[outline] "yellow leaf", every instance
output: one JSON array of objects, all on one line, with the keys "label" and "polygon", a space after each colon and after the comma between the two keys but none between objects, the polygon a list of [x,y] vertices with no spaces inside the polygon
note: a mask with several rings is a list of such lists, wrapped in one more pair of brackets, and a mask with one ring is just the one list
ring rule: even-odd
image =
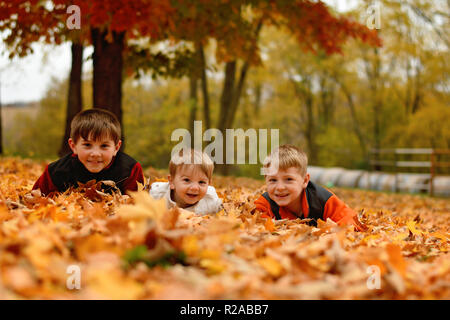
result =
[{"label": "yellow leaf", "polygon": [[[142,184],[139,182],[137,182],[138,192],[143,191],[144,189],[145,184],[146,183]],[[144,178],[145,180],[145,177]]]},{"label": "yellow leaf", "polygon": [[409,233],[400,233],[398,234],[392,239],[396,242],[401,241],[408,237]]},{"label": "yellow leaf", "polygon": [[183,240],[182,247],[184,252],[189,256],[195,256],[197,253],[199,248],[198,247],[198,241],[197,237],[192,235],[193,236],[187,236],[183,238]]},{"label": "yellow leaf", "polygon": [[218,260],[206,259],[204,259],[200,261],[200,266],[207,269],[208,273],[211,274],[217,274],[222,272],[226,270],[226,265],[220,261]]},{"label": "yellow leaf", "polygon": [[430,235],[443,241],[448,241],[448,238],[444,235],[438,232],[434,232],[430,234]]},{"label": "yellow leaf", "polygon": [[415,224],[416,226],[416,221],[411,220],[407,222],[407,226],[410,231],[415,235],[419,235],[418,236],[422,235],[423,232],[417,229],[416,230]]},{"label": "yellow leaf", "polygon": [[361,243],[366,243],[372,240],[378,239],[381,236],[378,234],[373,234],[375,235],[370,235],[366,237],[363,239],[362,239]]},{"label": "yellow leaf", "polygon": [[206,259],[216,259],[216,260],[220,258],[221,254],[221,252],[217,250],[207,249],[203,250],[202,250],[200,254],[200,257]]},{"label": "yellow leaf", "polygon": [[161,220],[167,210],[166,200],[164,198],[156,200],[151,197],[148,192],[144,191],[138,192],[130,192],[131,197],[135,200],[135,204],[121,206],[118,210],[118,215],[126,220],[144,220],[149,218],[154,219],[157,223],[161,223]]},{"label": "yellow leaf", "polygon": [[113,252],[119,255],[122,253],[123,249],[121,248],[107,243],[105,239],[102,235],[96,233],[89,236],[77,239],[73,242],[75,242],[76,253],[79,259],[83,261],[88,257],[88,255],[103,251]]},{"label": "yellow leaf", "polygon": [[283,268],[279,262],[274,259],[270,257],[265,257],[257,260],[260,265],[271,275],[275,277],[279,276],[283,270]]}]

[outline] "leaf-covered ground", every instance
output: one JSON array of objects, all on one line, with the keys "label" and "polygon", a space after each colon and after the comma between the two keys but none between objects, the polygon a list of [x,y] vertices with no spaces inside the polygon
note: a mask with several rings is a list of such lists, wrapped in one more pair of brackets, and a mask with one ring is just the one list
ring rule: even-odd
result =
[{"label": "leaf-covered ground", "polygon": [[[253,201],[264,188],[261,182],[239,178],[217,178],[214,182],[226,208],[215,216],[198,216],[181,209],[166,210],[164,201],[153,201],[144,190],[133,197],[99,192],[96,185],[85,185],[74,191],[47,199],[29,191],[45,165],[26,160],[0,159],[0,299],[278,299],[450,299],[450,265],[449,252],[450,200],[415,196],[337,189],[332,190],[360,214],[360,219],[369,228],[365,232],[355,232],[352,227],[340,229],[332,221],[320,222],[317,229],[299,221],[268,221],[253,212]],[[68,289],[75,283],[72,265],[80,267],[81,289]],[[149,169],[145,172],[152,181],[163,176],[157,171]],[[380,271],[379,289],[376,276]]]}]

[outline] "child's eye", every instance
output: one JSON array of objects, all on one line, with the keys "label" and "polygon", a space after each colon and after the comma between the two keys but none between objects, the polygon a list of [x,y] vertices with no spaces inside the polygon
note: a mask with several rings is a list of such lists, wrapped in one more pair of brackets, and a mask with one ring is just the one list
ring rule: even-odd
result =
[{"label": "child's eye", "polygon": [[105,144],[104,144],[100,147],[105,148],[109,147],[109,145]]},{"label": "child's eye", "polygon": [[276,182],[276,179],[269,179],[269,182]]},{"label": "child's eye", "polygon": [[84,143],[83,146],[88,147],[92,146],[91,145],[90,143]]},{"label": "child's eye", "polygon": [[200,181],[200,184],[206,184],[206,182],[204,181]]},{"label": "child's eye", "polygon": [[189,179],[188,178],[184,178],[183,181],[185,182],[189,182]]}]

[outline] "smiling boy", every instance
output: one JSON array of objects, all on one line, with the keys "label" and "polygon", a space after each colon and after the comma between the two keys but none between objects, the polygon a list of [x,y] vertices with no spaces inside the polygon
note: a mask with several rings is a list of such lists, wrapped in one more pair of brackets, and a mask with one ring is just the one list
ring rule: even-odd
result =
[{"label": "smiling boy", "polygon": [[193,149],[182,149],[179,153],[175,153],[172,157],[169,163],[169,169],[168,182],[155,182],[151,185],[150,194],[155,199],[165,198],[169,207],[177,206],[201,215],[217,213],[221,208],[222,201],[217,195],[214,187],[210,185],[211,183],[214,164],[207,154]]},{"label": "smiling boy", "polygon": [[357,214],[335,195],[326,189],[310,181],[310,176],[307,172],[307,157],[305,153],[296,147],[291,145],[282,145],[265,159],[263,167],[266,171],[265,179],[268,190],[255,201],[256,208],[267,217],[279,219],[288,219],[307,218],[312,219],[309,224],[317,226],[317,220],[321,219],[325,221],[329,218],[334,221],[339,225],[351,224],[355,226],[357,230],[361,230],[361,225],[357,218]]},{"label": "smiling boy", "polygon": [[120,124],[115,115],[103,109],[95,108],[79,112],[71,122],[71,131],[68,143],[73,152],[48,165],[43,173],[33,186],[33,190],[38,189],[45,195],[55,191],[64,192],[69,188],[78,186],[78,182],[85,183],[91,180],[102,181],[110,180],[115,182],[117,187],[124,193],[128,190],[137,191],[137,182],[144,183],[144,179],[141,165],[131,157],[119,150],[121,145],[121,129]]}]

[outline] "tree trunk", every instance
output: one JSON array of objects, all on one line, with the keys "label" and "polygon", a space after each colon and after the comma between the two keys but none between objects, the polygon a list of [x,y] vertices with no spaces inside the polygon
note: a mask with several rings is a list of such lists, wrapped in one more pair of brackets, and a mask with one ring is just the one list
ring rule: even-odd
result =
[{"label": "tree trunk", "polygon": [[[255,44],[250,51],[248,59],[244,61],[244,65],[242,66],[240,74],[238,83],[236,88],[234,88],[234,73],[233,76],[233,89],[231,99],[230,111],[229,111],[226,123],[226,128],[231,128],[233,125],[235,117],[239,103],[245,84],[246,76],[250,67],[250,56],[253,55],[256,48]],[[255,42],[256,44],[263,24],[262,18],[258,23],[254,31]],[[233,67],[236,68],[236,63]]]},{"label": "tree trunk", "polygon": [[255,94],[254,109],[253,111],[256,119],[259,119],[260,111],[261,107],[262,93],[262,85],[259,83],[258,83],[255,88]]},{"label": "tree trunk", "polygon": [[412,114],[415,114],[419,109],[422,98],[421,92],[421,88],[420,73],[419,66],[417,66],[415,72],[416,72],[415,81],[415,92],[413,101],[411,109]]},{"label": "tree trunk", "polygon": [[198,98],[197,92],[198,90],[198,81],[200,80],[202,96],[203,98],[203,120],[204,122],[202,126],[203,130],[211,129],[211,124],[209,102],[209,96],[207,84],[206,65],[203,46],[200,42],[195,43],[196,53],[196,62],[192,69],[190,77],[190,98],[191,100],[189,126],[188,126],[191,133],[191,145],[194,146],[194,121],[197,120]]},{"label": "tree trunk", "polygon": [[197,90],[197,86],[198,80],[195,74],[196,73],[192,73],[189,79],[190,85],[190,113],[188,127],[189,131],[191,135],[191,146],[195,145],[194,144],[194,122],[197,118],[197,109],[198,105]]},{"label": "tree trunk", "polygon": [[333,118],[334,110],[335,88],[332,83],[328,82],[329,76],[325,73],[321,75],[320,86],[320,95],[321,115],[321,120],[322,130],[327,130]]},{"label": "tree trunk", "polygon": [[[301,104],[301,112],[304,111],[306,112],[306,117],[305,126],[301,129],[302,133],[305,137],[307,146],[309,162],[307,163],[317,164],[318,156],[317,151],[318,149],[315,140],[317,130],[314,115],[314,97],[311,89],[312,85],[310,76],[307,76],[303,79],[301,85],[292,79],[292,76],[290,76],[294,89],[296,95],[303,104]],[[304,106],[305,110],[302,110]]]},{"label": "tree trunk", "polygon": [[93,101],[94,107],[106,109],[116,115],[122,127],[122,149],[124,145],[124,137],[122,121],[122,82],[123,60],[123,52],[124,48],[125,32],[117,33],[112,31],[111,41],[106,40],[107,32],[94,28],[91,33],[94,48],[93,59]]},{"label": "tree trunk", "polygon": [[220,101],[220,111],[217,126],[221,131],[226,128],[226,124],[229,117],[230,112],[234,94],[234,88],[236,69],[236,61],[226,62],[225,70],[225,74],[224,85]]},{"label": "tree trunk", "polygon": [[[249,52],[248,59],[245,60],[240,72],[239,79],[236,87],[235,85],[236,79],[237,61],[235,60],[226,63],[225,70],[225,78],[220,103],[220,109],[217,127],[222,133],[224,138],[226,137],[226,129],[230,129],[232,128],[242,92],[245,85],[246,76],[250,67],[250,60],[256,49],[255,44]],[[261,19],[254,30],[255,42],[256,44],[264,21]],[[218,166],[218,171],[224,175],[228,175],[230,166],[225,164]],[[226,160],[226,143],[224,140],[223,147],[223,155]]]},{"label": "tree trunk", "polygon": [[[245,62],[241,70],[237,86],[235,86],[235,80],[237,65],[237,61],[233,61],[226,63],[225,74],[225,79],[220,104],[220,112],[218,120],[217,127],[222,133],[224,138],[226,137],[226,129],[232,129],[239,102],[244,86],[247,72],[250,66],[249,62]],[[224,164],[223,166],[218,166],[218,170],[224,175],[227,175],[230,167]],[[223,148],[223,154],[226,159],[226,144],[224,141]]]},{"label": "tree trunk", "polygon": [[[372,91],[372,104],[374,124],[374,148],[377,150],[381,149],[381,123],[382,101],[382,92],[381,71],[381,59],[379,55],[379,50],[376,48],[374,48],[375,62],[374,60],[373,66],[372,77],[370,86]],[[379,165],[375,165],[374,168],[377,171],[381,171],[382,167]],[[375,155],[375,161],[379,161],[379,155],[377,152]]]},{"label": "tree trunk", "polygon": [[218,165],[217,170],[223,175],[229,175],[229,166],[226,162],[226,133],[228,118],[230,117],[230,113],[232,106],[235,88],[234,88],[236,68],[237,61],[226,62],[225,71],[225,76],[224,85],[220,101],[220,111],[218,120],[217,124],[217,128],[221,131],[224,139],[223,144],[223,150],[224,164]]},{"label": "tree trunk", "polygon": [[346,96],[353,124],[353,129],[358,139],[360,146],[361,150],[363,153],[365,158],[368,159],[368,156],[366,142],[361,130],[356,113],[356,109],[354,103],[353,98],[350,92],[347,88],[346,86],[341,83],[340,84],[341,88],[344,93],[345,97]]},{"label": "tree trunk", "polygon": [[[380,113],[382,109],[382,89],[380,72],[381,62],[379,55],[379,51],[376,47],[372,50],[374,54],[372,58],[368,55],[368,51],[363,50],[365,74],[366,73],[369,89],[370,90],[368,96],[371,102],[370,104],[373,114],[372,116],[373,120],[373,134],[371,148],[377,150],[381,148],[381,140],[380,133],[381,135],[380,124]],[[377,164],[373,165],[369,163],[369,164],[375,171],[379,171],[382,169],[380,165]],[[379,153],[375,152],[372,160],[376,161],[380,161]]]},{"label": "tree trunk", "polygon": [[75,42],[73,42],[71,46],[71,50],[72,60],[69,82],[68,95],[66,115],[66,119],[65,132],[59,152],[59,156],[63,156],[71,151],[68,144],[68,140],[70,136],[70,128],[71,122],[75,115],[82,110],[82,74],[83,52],[83,45]]},{"label": "tree trunk", "polygon": [[247,73],[250,66],[249,62],[245,61],[240,73],[239,81],[236,88],[233,90],[233,94],[231,107],[226,124],[226,128],[232,128],[237,110],[244,86]]},{"label": "tree trunk", "polygon": [[315,125],[313,109],[313,94],[309,91],[306,96],[305,101],[306,108],[307,114],[307,119],[306,130],[305,134],[308,146],[309,152],[309,162],[312,164],[317,164],[318,157],[316,144],[315,139],[316,125]]},{"label": "tree trunk", "polygon": [[211,128],[210,108],[209,103],[209,96],[207,82],[206,68],[206,64],[203,46],[201,43],[199,43],[197,49],[199,56],[201,71],[201,80],[203,103],[203,109],[205,125],[204,126],[204,130]]}]

